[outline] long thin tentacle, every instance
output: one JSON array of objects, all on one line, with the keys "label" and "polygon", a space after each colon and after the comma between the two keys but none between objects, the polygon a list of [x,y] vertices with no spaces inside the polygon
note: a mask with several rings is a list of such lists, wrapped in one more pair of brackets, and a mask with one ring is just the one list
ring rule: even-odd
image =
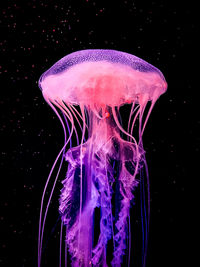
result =
[{"label": "long thin tentacle", "polygon": [[[146,212],[145,199],[144,182],[144,176],[142,172],[142,170],[140,170],[140,205],[141,217],[142,235],[142,266],[143,266],[145,250],[146,238]],[[142,107],[139,116],[139,138],[141,134],[142,124],[142,120],[145,107]]]},{"label": "long thin tentacle", "polygon": [[[145,155],[143,155],[143,159],[145,167],[147,182],[147,197],[148,201],[147,206],[147,216],[146,213],[146,203],[145,188],[144,177],[145,177],[142,173],[141,176],[141,181],[140,185],[141,191],[140,189],[141,195],[141,211],[143,234],[143,253],[142,266],[145,267],[146,258],[147,254],[148,236],[149,226],[150,206],[150,197],[149,178],[148,169],[146,161]],[[144,130],[145,124],[142,129],[142,122],[144,111],[146,107],[147,102],[143,105],[139,118],[139,145],[142,150],[143,150],[142,133],[143,128]],[[149,112],[147,116],[151,114]],[[146,122],[148,121],[146,120],[145,120]],[[144,230],[145,227],[145,232]],[[143,215],[144,213],[144,217]]]},{"label": "long thin tentacle", "polygon": [[132,136],[133,134],[133,129],[137,118],[140,113],[141,109],[140,105],[139,105],[135,108],[135,112],[137,109],[137,111],[134,117],[131,127],[131,131],[130,132]]},{"label": "long thin tentacle", "polygon": [[43,207],[44,199],[48,185],[54,169],[59,158],[65,149],[72,135],[74,126],[72,117],[72,126],[71,133],[67,141],[66,140],[66,130],[63,121],[61,117],[55,108],[51,103],[49,100],[48,103],[52,108],[60,120],[64,130],[65,142],[64,146],[63,146],[55,160],[53,165],[51,169],[46,183],[44,188],[42,196],[40,213],[39,226],[38,246],[38,267],[40,267],[41,263],[42,241],[43,242],[44,229],[46,220],[46,218],[50,203],[54,190],[60,171],[62,164],[63,160],[63,156],[60,163],[58,171],[50,194],[43,219],[43,222],[42,219]]},{"label": "long thin tentacle", "polygon": [[145,267],[147,254],[147,248],[148,244],[149,232],[150,216],[150,187],[149,176],[148,167],[145,156],[144,154],[144,162],[146,175],[147,183],[147,222],[146,239],[146,243],[143,265]]},{"label": "long thin tentacle", "polygon": [[[62,244],[63,234],[63,230],[64,224],[63,226],[63,222],[61,219],[61,223],[60,238],[60,250],[59,263],[59,267],[63,266],[62,265]],[[69,137],[70,135],[70,127],[66,117],[64,113],[63,114],[65,121],[65,122],[67,126],[68,132]],[[65,241],[65,248],[64,253],[65,253],[64,255],[67,255],[67,244]],[[67,267],[67,257],[65,256],[65,267]],[[72,138],[70,138],[70,149],[72,146]],[[78,146],[79,139],[77,139],[77,144]]]},{"label": "long thin tentacle", "polygon": [[129,235],[129,245],[128,260],[128,267],[130,266],[130,256],[131,252],[130,254],[131,250],[131,226],[130,217],[130,213],[128,216],[128,221]]},{"label": "long thin tentacle", "polygon": [[[67,267],[67,242],[65,242],[65,267]],[[66,225],[65,237],[67,234],[67,227]]]},{"label": "long thin tentacle", "polygon": [[131,120],[133,112],[135,111],[133,111],[135,104],[135,102],[133,102],[131,108],[131,110],[129,116],[128,124],[127,129],[128,134],[129,133]]},{"label": "long thin tentacle", "polygon": [[[38,240],[38,267],[40,267],[41,261],[41,250],[42,252],[41,243],[41,231],[42,219],[43,207],[44,199],[47,187],[51,177],[53,171],[57,162],[65,147],[65,144],[59,153],[54,163],[50,172],[44,188],[41,201],[40,215],[39,219],[39,223]],[[66,142],[66,133],[64,124],[60,116],[54,107],[51,103],[50,101],[46,100],[47,102],[52,108],[60,120],[63,127],[64,133],[64,145]]]},{"label": "long thin tentacle", "polygon": [[80,176],[80,204],[79,217],[79,221],[78,238],[78,247],[80,243],[80,236],[81,222],[82,206],[82,188],[83,184],[82,186],[83,174],[83,146],[82,148],[85,132],[86,126],[85,117],[84,108],[85,107],[81,106],[82,117],[83,121],[83,128],[81,141],[80,146],[81,144],[80,153],[80,173],[81,171]]},{"label": "long thin tentacle", "polygon": [[[69,116],[68,112],[69,112],[67,108],[66,109],[66,104],[65,104],[61,101],[56,101],[56,103],[55,103],[61,110],[61,112],[62,110],[65,117],[65,122],[67,119],[67,117],[70,121],[70,116],[72,116],[71,112]],[[74,130],[76,137],[77,143],[79,143],[79,139],[78,134],[74,123]],[[70,142],[72,142],[72,139],[70,139]]]},{"label": "long thin tentacle", "polygon": [[[75,112],[77,113],[80,118],[83,121],[83,116],[77,110],[73,105],[70,105],[70,107],[69,108],[71,108],[70,110],[71,110],[72,113],[73,113],[73,115],[75,116],[74,114],[75,114]],[[85,126],[86,128],[88,128],[88,125],[86,123]],[[80,121],[76,117],[77,121]],[[75,112],[72,112],[73,109]],[[82,129],[82,126],[81,129]],[[77,117],[77,116],[76,116]]]},{"label": "long thin tentacle", "polygon": [[137,158],[136,163],[135,170],[132,180],[133,182],[135,179],[135,177],[137,173],[139,165],[139,154],[138,145],[135,138],[134,139],[133,135],[130,134],[124,130],[121,126],[119,122],[116,114],[115,109],[113,106],[112,109],[113,116],[118,127],[121,131],[132,139],[133,139],[133,140],[135,144]]},{"label": "long thin tentacle", "polygon": [[143,133],[145,128],[150,115],[152,110],[155,103],[155,101],[153,101],[152,100],[151,105],[150,107],[147,115],[142,128],[139,141],[138,144],[142,141],[142,139]]},{"label": "long thin tentacle", "polygon": [[60,241],[59,248],[60,246],[59,253],[60,251],[59,256],[59,267],[63,266],[62,265],[62,245],[63,231],[63,222],[61,219],[60,233]]}]

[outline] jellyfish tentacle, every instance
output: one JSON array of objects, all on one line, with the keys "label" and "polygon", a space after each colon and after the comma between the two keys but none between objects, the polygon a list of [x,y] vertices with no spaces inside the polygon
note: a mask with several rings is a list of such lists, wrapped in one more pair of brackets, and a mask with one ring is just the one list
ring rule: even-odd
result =
[{"label": "jellyfish tentacle", "polygon": [[[61,191],[60,206],[59,210],[62,215],[62,219],[68,230],[66,237],[66,241],[68,245],[71,256],[73,266],[87,266],[90,259],[89,250],[86,244],[91,242],[91,236],[89,233],[90,229],[92,229],[92,218],[94,210],[98,205],[99,194],[92,182],[91,187],[91,198],[90,195],[87,202],[86,198],[82,203],[81,220],[81,224],[79,224],[80,216],[80,202],[76,200],[79,199],[80,191],[80,182],[81,184],[80,176],[81,156],[80,158],[81,150],[81,144],[79,146],[68,150],[66,154],[65,158],[68,162],[68,168],[66,178],[63,182],[63,188]],[[82,162],[84,171],[83,175],[84,183],[89,178],[86,174],[85,166],[88,164],[87,159],[89,142],[85,143],[87,144],[82,144],[82,148],[83,152],[82,156],[83,160]],[[80,240],[78,239],[80,234]],[[85,193],[86,188],[84,188]],[[88,253],[88,256],[85,254]]]},{"label": "jellyfish tentacle", "polygon": [[149,231],[150,215],[150,187],[149,176],[148,167],[145,156],[144,154],[144,160],[143,158],[144,165],[144,169],[146,174],[147,194],[147,223],[146,227],[147,227],[146,233],[145,246],[144,258],[143,265],[144,267],[146,263],[147,254],[147,251],[149,235]]},{"label": "jellyfish tentacle", "polygon": [[[76,114],[72,108],[72,105],[69,105],[70,110],[78,123],[79,126],[81,130],[81,133],[83,131],[83,127],[82,127],[80,122],[77,116],[76,115]],[[74,109],[76,110],[75,107]],[[84,140],[85,142],[85,137]]]},{"label": "jellyfish tentacle", "polygon": [[[69,163],[66,179],[68,179],[63,181],[63,188],[61,194],[62,199],[60,203],[60,211],[63,215],[62,217],[64,224],[68,230],[66,238],[72,262],[72,266],[88,266],[87,259],[91,259],[91,263],[96,267],[107,266],[106,259],[106,247],[109,239],[113,238],[114,244],[114,249],[112,266],[121,266],[125,252],[127,239],[126,234],[130,229],[130,216],[129,218],[130,201],[133,197],[132,191],[137,184],[135,177],[141,167],[139,163],[142,158],[137,156],[143,154],[140,148],[135,144],[122,140],[116,131],[112,135],[107,137],[104,142],[102,142],[97,146],[93,146],[98,136],[88,139],[87,143],[83,143],[84,133],[82,136],[82,143],[77,147],[68,150],[65,156],[65,158]],[[108,160],[112,155],[122,163],[122,167],[118,178],[120,198],[120,210],[117,218],[115,234],[113,234],[113,222],[111,205],[112,189],[112,184],[114,179],[114,168]],[[97,245],[92,249],[91,258],[88,247],[82,240],[87,240],[88,244],[91,242],[88,227],[92,228],[92,217],[95,207],[101,205],[100,233]],[[81,202],[82,191],[81,186],[83,179],[87,180],[91,179],[91,184],[90,189],[84,187],[84,190],[90,190],[92,196],[87,201]],[[75,218],[70,218],[70,212],[65,211],[71,206],[74,198],[79,198],[80,202],[76,214]],[[116,152],[111,144],[113,137],[119,139],[120,147],[120,153],[122,153],[122,157]],[[77,167],[80,170],[78,178],[79,184],[79,193],[73,191],[73,184],[76,183],[75,178]],[[127,170],[125,164],[128,159],[132,167],[132,175]],[[66,197],[63,191],[71,189],[67,192],[71,200]],[[128,136],[133,137],[125,131]],[[127,148],[131,149],[129,154]],[[130,250],[130,239],[129,241],[129,252]],[[99,185],[96,187],[96,182]],[[79,223],[81,219],[81,224]],[[109,171],[109,180],[108,178]],[[81,205],[81,214],[80,212]]]},{"label": "jellyfish tentacle", "polygon": [[[76,257],[77,253],[74,239],[75,234],[72,227],[74,218],[71,217],[71,206],[73,203],[73,191],[75,191],[74,186],[76,186],[75,183],[75,179],[76,179],[75,175],[76,169],[79,165],[78,161],[74,160],[72,157],[72,149],[69,149],[65,156],[65,160],[68,161],[68,170],[66,176],[66,178],[62,181],[63,187],[61,191],[59,210],[62,216],[62,220],[64,224],[68,230],[66,237],[66,242],[68,245],[70,253],[73,257],[74,258]],[[74,213],[76,212],[75,210]]]},{"label": "jellyfish tentacle", "polygon": [[[146,181],[147,187],[147,217],[146,214],[146,201],[144,183],[144,175],[140,174],[141,186],[140,184],[141,192],[141,220],[142,224],[143,244],[143,253],[142,266],[145,266],[146,262],[147,250],[148,241],[149,229],[150,207],[150,189],[149,180],[148,167],[146,161],[145,155],[143,155],[143,157],[144,169],[146,173],[146,177],[147,183]],[[147,102],[145,104],[144,102],[139,116],[139,142],[138,142],[140,149],[144,150],[143,149],[143,145],[142,138],[143,132],[147,123],[149,117],[155,103],[156,102],[152,102],[149,110],[146,117],[143,126],[142,124],[142,120],[144,112]],[[144,217],[143,215],[144,212]]]},{"label": "jellyfish tentacle", "polygon": [[79,251],[80,239],[80,235],[82,220],[81,215],[82,217],[82,204],[83,186],[82,181],[83,183],[83,142],[85,133],[86,125],[84,109],[85,108],[81,105],[80,107],[81,109],[83,124],[82,136],[80,146],[80,199],[79,214],[79,218],[78,235],[78,249]]},{"label": "jellyfish tentacle", "polygon": [[[133,129],[135,125],[136,120],[139,114],[140,114],[141,108],[139,104],[135,109],[135,112],[137,110],[136,114],[134,116],[133,122],[132,122],[130,134],[133,136]],[[131,142],[130,136],[129,139]]]},{"label": "jellyfish tentacle", "polygon": [[[97,118],[101,120],[102,118],[103,120],[103,116],[99,115],[99,110],[98,112],[97,107],[94,103],[92,106],[94,106],[92,108],[93,112]],[[102,109],[103,109],[103,108],[102,107]],[[102,113],[103,115],[103,112]]]},{"label": "jellyfish tentacle", "polygon": [[[106,247],[108,240],[110,240],[112,235],[111,224],[112,226],[111,215],[109,207],[110,198],[105,191],[105,187],[103,185],[100,191],[100,196],[101,194],[100,200],[101,210],[100,229],[100,234],[98,242],[96,246],[93,250],[93,254],[92,263],[96,266],[107,266],[106,261]],[[100,174],[97,178],[103,180],[106,178],[104,177],[100,178]]]},{"label": "jellyfish tentacle", "polygon": [[[77,114],[83,122],[83,117],[73,105],[69,105],[70,107],[71,112],[73,110],[76,112],[72,112],[73,114],[75,116],[74,114],[77,113]],[[85,125],[88,130],[88,125],[87,124]],[[79,123],[81,122],[77,119],[77,115],[76,117],[77,121],[79,121]],[[80,128],[82,129],[81,125]]]},{"label": "jellyfish tentacle", "polygon": [[64,133],[64,145],[60,151],[54,162],[51,169],[47,180],[43,191],[41,202],[40,214],[39,221],[38,243],[38,267],[40,267],[41,263],[42,243],[43,242],[44,228],[47,214],[50,203],[54,190],[60,171],[62,164],[63,160],[63,156],[60,163],[58,171],[55,178],[54,182],[49,198],[48,202],[46,207],[44,216],[42,221],[42,216],[43,210],[44,200],[47,188],[48,185],[54,169],[58,160],[60,156],[63,152],[68,144],[73,132],[73,122],[72,125],[71,132],[66,142],[66,130],[62,119],[57,111],[53,105],[49,100],[46,100],[58,117],[63,127]]},{"label": "jellyfish tentacle", "polygon": [[139,142],[139,144],[142,140],[143,133],[145,128],[150,115],[152,110],[155,103],[155,101],[153,101],[152,100],[151,105],[148,112],[146,117],[142,128],[140,137]]},{"label": "jellyfish tentacle", "polygon": [[[62,245],[63,235],[63,231],[64,225],[62,219],[61,221],[60,236],[60,248],[59,263],[59,267],[63,266],[62,265]],[[65,255],[64,253],[65,257],[65,267],[67,267],[67,245],[65,241]],[[63,114],[67,127],[68,131],[69,136],[70,134],[70,129],[69,124],[64,113]],[[72,139],[70,139],[70,149],[72,146]]]},{"label": "jellyfish tentacle", "polygon": [[117,125],[120,130],[134,141],[136,150],[136,161],[135,172],[131,180],[133,182],[134,182],[136,175],[138,171],[140,156],[138,145],[135,138],[134,139],[133,135],[130,134],[124,130],[121,126],[119,122],[116,114],[115,109],[116,108],[112,107],[112,111],[114,119]]},{"label": "jellyfish tentacle", "polygon": [[[85,157],[89,150],[90,155],[90,149],[88,149],[89,143],[83,144],[84,137],[85,133],[85,118],[84,109],[82,105],[81,109],[83,120],[83,129],[81,141],[80,145],[74,149],[69,150],[66,155],[66,159],[69,163],[69,165],[66,178],[63,182],[63,189],[61,193],[60,210],[61,214],[63,214],[62,218],[68,229],[68,233],[67,242],[69,247],[69,251],[72,257],[73,266],[80,264],[85,264],[89,261],[90,257],[91,250],[89,251],[90,242],[91,234],[86,234],[86,226],[91,229],[91,221],[94,208],[92,203],[91,205],[91,198],[89,195],[87,203],[83,203],[83,189],[83,176],[86,176],[86,172],[85,168],[87,161]],[[75,183],[79,184],[78,188],[79,192],[76,192],[80,199],[77,211],[76,217],[70,226],[70,215],[67,211],[72,203],[73,196],[75,198],[74,192],[72,192],[72,188]],[[77,166],[79,169],[79,174],[76,181],[74,181],[76,174]],[[76,158],[73,157],[72,151],[76,153]],[[88,196],[91,189],[87,188],[87,194]],[[89,184],[90,175],[88,175],[87,178]],[[88,246],[85,245],[84,242],[88,244]],[[84,168],[84,173],[82,172]],[[92,200],[94,203],[96,201]]]},{"label": "jellyfish tentacle", "polygon": [[128,255],[128,267],[130,266],[130,262],[131,248],[131,225],[130,218],[130,214],[129,212],[128,218],[128,222],[129,226],[128,224],[129,233],[128,238],[129,242],[128,246],[129,244]]},{"label": "jellyfish tentacle", "polygon": [[62,246],[63,232],[63,222],[61,219],[60,231],[60,235],[59,250],[59,267],[63,266],[62,265]]},{"label": "jellyfish tentacle", "polygon": [[[78,213],[77,210],[74,210],[74,216],[73,218],[70,210],[74,208],[73,201],[74,193],[78,192],[78,189],[76,183],[76,171],[80,164],[79,159],[77,159],[78,155],[77,155],[80,151],[77,152],[74,157],[72,152],[76,152],[77,149],[76,150],[72,148],[73,149],[69,149],[65,156],[65,160],[68,161],[68,169],[66,174],[66,178],[62,181],[63,187],[61,190],[59,210],[61,214],[62,218],[62,220],[64,224],[68,230],[66,237],[66,242],[68,245],[70,254],[72,255],[72,261],[74,261],[77,255],[77,246],[75,238],[76,234],[77,231],[74,231],[75,226],[73,224],[74,219],[76,223],[76,217],[78,217]],[[78,147],[79,151],[81,147]]]},{"label": "jellyfish tentacle", "polygon": [[129,133],[131,120],[132,116],[132,115],[134,112],[134,110],[133,110],[135,106],[135,102],[133,102],[131,108],[131,110],[129,116],[128,124],[127,129],[128,134]]},{"label": "jellyfish tentacle", "polygon": [[106,163],[106,158],[104,154],[104,158],[103,156],[100,161],[97,161],[97,159],[94,159],[94,163],[96,163],[97,168],[96,166],[95,173],[96,173],[95,178],[95,184],[98,184],[98,190],[100,194],[101,219],[100,220],[100,233],[97,245],[95,247],[92,252],[93,256],[92,261],[93,265],[98,267],[102,266],[106,267],[107,266],[106,259],[106,247],[107,243],[112,237],[112,209],[110,208],[111,198],[111,194],[109,186],[109,184],[107,184],[107,172],[105,167]]},{"label": "jellyfish tentacle", "polygon": [[[114,233],[113,224],[112,208],[112,204],[111,201],[112,196],[110,188],[110,186],[108,178],[108,170],[106,167],[106,183],[109,199],[109,206],[111,218],[111,231],[113,242],[113,247],[115,251]],[[107,163],[106,166],[107,168]]]},{"label": "jellyfish tentacle", "polygon": [[[122,266],[121,265],[123,261],[123,255],[124,255],[127,248],[126,247],[127,236],[126,234],[130,229],[130,216],[129,212],[130,206],[130,202],[134,197],[131,191],[138,185],[138,181],[134,180],[132,182],[132,175],[133,177],[135,171],[133,170],[136,168],[136,164],[134,164],[134,156],[133,158],[130,162],[130,163],[132,167],[132,174],[131,174],[127,171],[125,166],[126,160],[124,156],[122,154],[122,168],[118,179],[119,187],[119,193],[120,197],[118,197],[119,209],[119,213],[115,216],[118,218],[115,224],[116,229],[116,233],[114,238],[115,240],[115,249],[113,255],[112,265],[113,267],[120,266]],[[129,249],[128,262],[130,262],[130,241],[129,244]],[[123,149],[126,144],[124,143],[121,148],[121,152]],[[135,151],[129,146],[131,149],[134,155]],[[130,238],[130,233],[129,235],[129,240]]]},{"label": "jellyfish tentacle", "polygon": [[122,257],[125,253],[126,245],[125,246],[127,228],[128,226],[127,220],[129,212],[130,202],[125,196],[124,198],[121,202],[120,208],[119,217],[118,221],[115,224],[116,228],[118,232],[116,233],[114,238],[115,244],[115,249],[113,255],[113,259],[111,263],[113,267],[121,266],[122,261],[123,261]]},{"label": "jellyfish tentacle", "polygon": [[[71,122],[72,113],[70,113],[68,109],[67,110],[67,106],[69,109],[69,105],[64,104],[63,101],[58,101],[58,99],[55,103],[55,105],[56,105],[60,108],[63,113],[65,117],[65,121],[66,120],[66,116]],[[74,126],[74,131],[76,136],[77,144],[79,143],[79,139],[76,127],[75,128],[75,123]],[[70,139],[70,144],[72,141],[72,139]],[[75,118],[76,120],[76,117]]]},{"label": "jellyfish tentacle", "polygon": [[[140,206],[141,214],[142,240],[142,266],[145,266],[145,260],[147,240],[147,225],[146,206],[146,200],[144,182],[144,176],[142,168],[140,171]],[[139,116],[139,145],[140,149],[143,149],[143,145],[141,137],[142,126],[142,122],[144,111],[146,107],[147,102],[145,103],[143,103]],[[144,159],[144,154],[143,157]]]}]

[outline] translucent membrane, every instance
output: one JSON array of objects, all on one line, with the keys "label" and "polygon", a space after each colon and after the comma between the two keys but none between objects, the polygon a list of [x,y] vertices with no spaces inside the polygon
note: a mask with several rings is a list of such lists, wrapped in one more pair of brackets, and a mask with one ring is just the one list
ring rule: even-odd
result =
[{"label": "translucent membrane", "polygon": [[[44,207],[44,200],[49,182],[53,178],[52,174],[55,166],[61,154],[68,163],[68,168],[61,192],[59,210],[62,222],[61,227],[59,266],[67,266],[67,250],[70,255],[71,266],[114,266],[123,266],[132,264],[131,260],[131,229],[130,213],[131,203],[134,198],[134,189],[140,184],[141,234],[142,238],[141,257],[141,266],[145,266],[149,228],[150,208],[149,203],[150,199],[148,170],[142,140],[142,136],[147,122],[155,102],[167,89],[167,85],[163,75],[160,71],[145,61],[127,53],[111,50],[83,50],[68,55],[60,60],[41,76],[39,84],[45,99],[57,114],[63,126],[65,137],[64,145],[57,157],[49,175],[42,197],[39,227],[38,250],[38,267],[42,264],[42,248],[45,224],[50,203],[62,164],[62,160],[57,174],[54,179],[53,186],[46,207]],[[126,122],[121,120],[120,107],[125,104],[132,104],[131,110]],[[66,228],[65,244],[64,250],[62,246],[63,234],[63,227]],[[137,124],[138,137],[132,135]],[[65,252],[65,262],[62,263],[62,248]],[[149,100],[151,104],[147,113],[145,109]],[[72,148],[72,139],[74,135],[76,144]],[[65,121],[59,116],[60,111],[63,115]],[[96,227],[100,229],[96,237]],[[123,128],[123,124],[127,124],[127,129]]]}]

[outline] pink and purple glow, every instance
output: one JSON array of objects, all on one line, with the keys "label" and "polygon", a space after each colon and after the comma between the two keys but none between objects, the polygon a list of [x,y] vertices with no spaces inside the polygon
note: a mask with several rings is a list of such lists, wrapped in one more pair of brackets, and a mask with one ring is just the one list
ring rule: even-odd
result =
[{"label": "pink and purple glow", "polygon": [[[64,144],[53,165],[46,183],[42,197],[39,227],[38,250],[38,267],[41,267],[43,236],[48,209],[64,158],[68,163],[68,168],[65,179],[62,181],[63,187],[61,191],[59,211],[62,218],[60,244],[60,267],[62,266],[61,260],[63,227],[66,227],[65,248],[65,262],[63,266],[67,266],[67,251],[69,252],[72,266],[76,267],[81,266],[124,266],[125,258],[128,267],[130,263],[131,243],[131,229],[130,214],[131,202],[134,197],[134,189],[140,182],[141,190],[142,229],[143,233],[142,258],[141,265],[145,267],[149,226],[150,210],[149,203],[150,199],[148,170],[142,140],[143,133],[150,114],[156,101],[167,89],[167,84],[164,77],[160,71],[148,63],[139,58],[127,53],[111,50],[102,50],[98,49],[79,51],[68,55],[60,60],[41,76],[39,84],[45,99],[55,112],[60,120],[64,130]],[[46,208],[44,210],[44,199],[47,187],[58,158],[62,156],[60,164]],[[126,131],[122,126],[119,109],[126,104],[132,104]],[[94,236],[94,228],[98,223],[100,230],[96,242]],[[146,172],[147,200],[145,200],[144,177]],[[144,119],[144,112],[148,102],[152,103]],[[137,124],[138,126],[138,138],[132,135]],[[72,135],[76,136],[76,145],[72,147]],[[108,255],[112,249],[112,260],[108,263]],[[82,133],[79,137],[76,125],[80,127]],[[100,211],[99,219],[95,214]],[[112,245],[108,244],[112,239]]]}]

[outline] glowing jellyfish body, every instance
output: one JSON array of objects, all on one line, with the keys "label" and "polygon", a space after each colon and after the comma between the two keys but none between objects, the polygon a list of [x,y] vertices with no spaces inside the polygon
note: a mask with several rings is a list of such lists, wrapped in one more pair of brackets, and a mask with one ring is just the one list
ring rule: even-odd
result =
[{"label": "glowing jellyfish body", "polygon": [[[39,84],[45,99],[57,114],[63,126],[65,135],[65,143],[52,168],[45,187],[42,199],[39,230],[38,253],[38,266],[41,267],[41,255],[45,221],[50,202],[59,173],[57,174],[45,211],[43,205],[46,189],[54,167],[61,154],[68,163],[68,168],[61,192],[59,210],[62,220],[62,226],[66,226],[65,247],[65,253],[69,252],[72,266],[121,266],[125,266],[124,259],[126,254],[126,265],[130,264],[131,237],[130,232],[130,211],[131,201],[134,197],[134,189],[139,182],[144,184],[143,178],[140,174],[142,169],[146,170],[147,191],[148,191],[148,173],[142,141],[143,132],[152,109],[156,101],[167,89],[167,85],[163,75],[158,69],[137,57],[121,51],[99,50],[83,50],[68,55],[60,60],[41,76]],[[149,216],[149,191],[147,194],[147,201],[143,199],[143,252],[142,266],[145,264],[148,234]],[[119,109],[125,104],[132,104],[130,114],[127,120],[127,129],[123,129]],[[99,232],[96,242],[94,236],[94,227],[99,224]],[[149,101],[151,105],[144,119],[144,111]],[[138,140],[133,134],[137,120]],[[95,210],[100,210],[99,221],[95,219]],[[72,135],[76,136],[76,145],[72,147]],[[76,125],[80,126],[82,133],[79,137]],[[112,249],[112,261],[108,262],[111,253]],[[70,142],[70,149],[66,149]],[[146,211],[145,202],[147,203],[147,213]]]}]

